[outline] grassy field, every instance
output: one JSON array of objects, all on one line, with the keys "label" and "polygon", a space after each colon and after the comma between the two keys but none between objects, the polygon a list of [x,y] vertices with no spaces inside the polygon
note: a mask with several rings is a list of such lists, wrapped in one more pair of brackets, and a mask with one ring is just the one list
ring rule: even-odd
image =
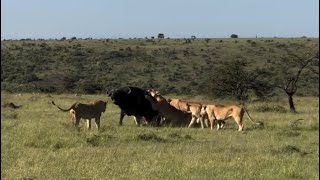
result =
[{"label": "grassy field", "polygon": [[[118,126],[119,108],[110,102],[102,118],[100,132],[95,127],[89,131],[83,126],[78,132],[70,123],[68,114],[59,110],[49,103],[53,100],[62,107],[68,107],[75,102],[87,102],[98,99],[107,100],[107,95],[88,95],[76,96],[69,94],[23,94],[19,95],[1,92],[1,104],[11,102],[24,107],[17,109],[1,108],[1,179],[18,179],[22,178],[43,179],[200,179],[293,179],[319,179],[319,97],[296,97],[295,102],[298,113],[293,113],[277,111],[276,108],[262,112],[263,107],[287,107],[287,99],[275,99],[265,102],[249,102],[246,106],[254,120],[265,122],[265,128],[255,128],[247,118],[244,118],[245,132],[236,132],[237,126],[233,120],[228,120],[225,129],[220,131],[196,128],[174,128],[136,127],[132,117],[125,117],[123,126]],[[228,104],[233,102],[222,100],[215,100],[197,96],[193,100],[218,102],[222,104]],[[300,118],[305,119],[295,127],[292,122]]]}]

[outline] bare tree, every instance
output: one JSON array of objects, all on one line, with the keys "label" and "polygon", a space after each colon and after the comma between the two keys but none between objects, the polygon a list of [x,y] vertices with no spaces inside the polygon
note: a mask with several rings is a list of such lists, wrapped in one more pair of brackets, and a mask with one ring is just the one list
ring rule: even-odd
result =
[{"label": "bare tree", "polygon": [[[316,71],[317,70],[313,68],[315,67],[309,66],[314,62],[319,61],[319,52],[315,53],[302,53],[298,55],[299,51],[295,51],[295,52],[287,50],[287,56],[283,57],[282,58],[282,65],[283,77],[282,81],[278,82],[278,83],[277,87],[283,90],[288,96],[288,100],[290,109],[292,112],[296,112],[296,111],[293,100],[293,95],[297,92],[298,86],[297,84],[300,79],[303,70],[307,69],[314,70],[315,73]],[[289,64],[295,66],[293,71],[289,74],[287,71]]]}]

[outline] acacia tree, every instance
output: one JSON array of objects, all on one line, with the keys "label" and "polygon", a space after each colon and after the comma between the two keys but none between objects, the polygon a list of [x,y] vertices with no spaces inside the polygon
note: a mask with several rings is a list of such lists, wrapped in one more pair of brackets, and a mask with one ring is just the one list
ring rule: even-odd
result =
[{"label": "acacia tree", "polygon": [[234,38],[238,38],[238,35],[237,34],[233,34],[229,37]]},{"label": "acacia tree", "polygon": [[214,69],[208,80],[205,80],[206,83],[200,86],[203,90],[210,93],[215,96],[223,96],[234,97],[239,100],[243,101],[247,99],[249,95],[249,93],[253,91],[258,97],[264,97],[268,95],[272,91],[273,87],[268,81],[270,74],[265,69],[259,68],[255,68],[249,67],[249,62],[242,60],[232,60],[229,62],[223,63],[222,65]]},{"label": "acacia tree", "polygon": [[296,112],[295,106],[293,101],[293,97],[296,92],[297,92],[299,79],[300,81],[302,74],[304,70],[308,69],[313,72],[319,74],[319,73],[314,66],[319,63],[319,52],[315,53],[306,52],[299,49],[302,47],[300,47],[293,50],[287,50],[287,55],[282,57],[281,62],[280,60],[278,64],[277,62],[278,68],[279,70],[280,68],[280,75],[276,81],[276,87],[281,89],[286,93],[288,97],[288,101],[290,109],[292,112]]}]

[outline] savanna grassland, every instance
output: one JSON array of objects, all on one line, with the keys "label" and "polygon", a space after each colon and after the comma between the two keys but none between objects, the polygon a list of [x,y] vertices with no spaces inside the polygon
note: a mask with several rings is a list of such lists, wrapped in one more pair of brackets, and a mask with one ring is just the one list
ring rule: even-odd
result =
[{"label": "savanna grassland", "polygon": [[[107,95],[86,95],[76,96],[69,94],[47,94],[25,93],[19,94],[3,92],[1,94],[1,103],[12,102],[23,107],[17,109],[1,108],[1,179],[19,179],[23,178],[36,179],[200,179],[282,179],[319,179],[319,97],[294,97],[297,113],[292,113],[288,111],[286,98],[271,98],[266,101],[248,101],[246,106],[254,120],[264,122],[264,128],[253,126],[246,116],[244,120],[245,132],[236,132],[237,126],[233,120],[228,120],[224,130],[213,130],[196,128],[136,127],[132,117],[125,117],[123,126],[118,126],[119,108],[109,101],[106,112],[102,115],[101,128],[98,132],[94,125],[92,130],[86,130],[84,122],[79,132],[71,125],[68,113],[60,111],[49,102],[53,100],[62,107],[68,107],[75,102],[87,102],[98,99],[107,100]],[[188,97],[201,102],[218,102],[222,104],[236,103],[231,100],[219,99],[202,96]],[[295,123],[296,119],[304,119]],[[175,96],[182,98],[187,97]]]},{"label": "savanna grassland", "polygon": [[[180,39],[81,39],[73,38],[56,40],[33,40],[29,39],[1,41],[1,105],[12,102],[23,107],[17,109],[1,108],[1,179],[166,179],[289,179],[319,179],[319,38],[266,38]],[[264,127],[256,127],[244,116],[245,132],[238,132],[236,124],[233,120],[228,120],[225,129],[219,131],[199,128],[137,127],[131,117],[125,117],[123,126],[118,126],[118,121],[120,109],[109,101],[106,112],[102,116],[100,131],[95,128],[87,130],[83,122],[79,132],[71,123],[68,113],[61,111],[50,103],[53,99],[59,106],[66,108],[76,102],[84,103],[98,99],[107,100],[106,89],[129,85],[144,88],[156,88],[166,98],[175,97],[208,103],[229,104],[238,104],[238,100],[243,97],[247,108],[254,120],[264,123]],[[284,87],[289,86],[291,82],[295,82],[290,90],[295,93],[293,97],[296,113],[290,112]]]}]

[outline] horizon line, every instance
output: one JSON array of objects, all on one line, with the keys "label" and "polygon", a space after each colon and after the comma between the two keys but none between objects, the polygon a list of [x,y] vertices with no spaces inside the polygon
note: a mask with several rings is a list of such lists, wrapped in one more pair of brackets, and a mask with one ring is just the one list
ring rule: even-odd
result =
[{"label": "horizon line", "polygon": [[[135,37],[83,37],[69,36],[55,37],[43,38],[39,37],[35,37],[15,38],[6,38],[1,36],[1,41],[18,40],[60,40],[64,38],[66,39],[64,40],[69,40],[73,38],[75,38],[75,40],[86,40],[90,39],[92,40],[111,39],[191,39],[192,37],[193,36],[186,37],[171,37],[159,38],[156,36]],[[264,38],[268,39],[269,38],[277,39],[302,38],[319,38],[319,36],[306,36],[302,35],[304,36],[271,36],[273,37],[265,36],[266,37],[262,36],[258,37],[259,36],[246,36],[234,38],[228,37],[198,37],[194,36],[197,39],[246,39],[251,38],[255,39],[260,38]]]}]

